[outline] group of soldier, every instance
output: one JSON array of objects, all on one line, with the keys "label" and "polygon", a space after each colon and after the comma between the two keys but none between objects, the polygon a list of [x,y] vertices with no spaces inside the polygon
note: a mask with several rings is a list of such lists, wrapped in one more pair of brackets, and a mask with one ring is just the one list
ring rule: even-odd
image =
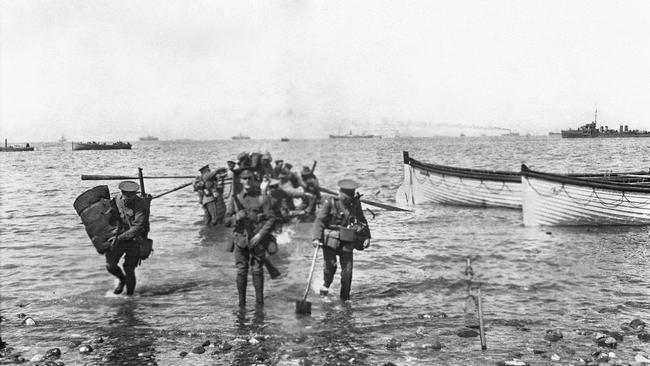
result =
[{"label": "group of soldier", "polygon": [[[321,201],[320,188],[312,168],[304,167],[299,175],[292,171],[292,165],[277,159],[273,167],[270,153],[241,153],[237,157],[237,161],[228,161],[228,167],[211,171],[207,165],[200,169],[201,174],[193,184],[205,212],[205,223],[214,225],[221,223],[233,229],[228,250],[234,254],[237,271],[236,280],[239,307],[246,305],[246,292],[249,271],[251,272],[257,306],[264,305],[264,268],[272,268],[266,256],[277,252],[277,243],[273,234],[289,219],[296,216],[313,217],[312,243],[315,248],[323,248],[324,267],[323,272],[324,281],[320,291],[320,295],[327,295],[337,268],[337,255],[341,269],[340,300],[347,301],[350,297],[353,263],[353,251],[368,248],[370,241],[370,231],[362,210],[359,196],[355,191],[359,184],[349,178],[338,182],[339,194]],[[121,192],[116,199],[124,201],[120,209],[121,231],[112,239],[111,249],[106,252],[107,270],[120,280],[114,292],[118,295],[127,286],[127,294],[133,294],[135,286],[135,268],[139,263],[139,249],[149,230],[149,207],[146,198],[137,197],[138,184],[127,180],[119,185]],[[124,273],[116,264],[124,254]],[[299,202],[298,207],[294,204],[294,198]],[[320,202],[320,210],[315,211]]]},{"label": "group of soldier", "polygon": [[[231,160],[227,162],[228,168],[223,167],[212,171],[208,164],[199,169],[200,175],[196,177],[193,187],[204,210],[204,223],[211,225],[217,225],[224,222],[226,210],[226,202],[232,195],[241,192],[243,183],[241,177],[242,173],[251,174],[254,185],[258,186],[262,194],[271,196],[276,204],[273,207],[279,217],[285,221],[296,216],[313,216],[321,197],[319,183],[313,172],[315,166],[309,167],[305,165],[299,175],[292,170],[293,166],[279,159],[273,162],[270,152],[255,152],[251,153],[243,152],[237,156],[236,161]],[[296,206],[294,200],[300,203]]]}]

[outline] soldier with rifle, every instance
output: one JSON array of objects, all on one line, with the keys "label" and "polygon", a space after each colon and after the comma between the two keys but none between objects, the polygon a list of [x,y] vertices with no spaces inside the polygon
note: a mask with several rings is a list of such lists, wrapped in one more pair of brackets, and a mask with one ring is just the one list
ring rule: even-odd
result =
[{"label": "soldier with rifle", "polygon": [[258,186],[255,182],[253,173],[247,169],[243,169],[239,176],[242,184],[242,191],[231,196],[227,204],[225,222],[226,226],[233,227],[232,241],[230,251],[234,251],[237,271],[236,281],[239,299],[239,307],[244,306],[246,302],[246,291],[249,268],[251,269],[257,304],[262,306],[264,302],[263,290],[264,286],[264,277],[263,268],[266,266],[272,279],[279,275],[266,258],[266,248],[270,242],[274,240],[272,233],[277,220],[270,197],[262,194]]}]

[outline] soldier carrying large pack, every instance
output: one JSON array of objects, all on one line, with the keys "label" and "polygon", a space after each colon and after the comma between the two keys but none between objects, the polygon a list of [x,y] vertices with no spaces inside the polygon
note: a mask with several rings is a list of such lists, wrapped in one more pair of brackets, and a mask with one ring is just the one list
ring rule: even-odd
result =
[{"label": "soldier carrying large pack", "polygon": [[[73,205],[75,209],[81,218],[87,233],[98,253],[105,256],[107,271],[117,277],[119,282],[113,293],[118,294],[123,292],[126,285],[127,295],[133,295],[136,283],[135,269],[143,260],[148,258],[152,251],[152,241],[148,238],[149,226],[149,206],[151,197],[147,195],[141,197],[136,194],[141,187],[133,181],[124,181],[119,184],[120,193],[111,200],[108,186],[104,185],[92,188],[79,195]],[[122,268],[117,265],[123,256],[124,262]]]}]

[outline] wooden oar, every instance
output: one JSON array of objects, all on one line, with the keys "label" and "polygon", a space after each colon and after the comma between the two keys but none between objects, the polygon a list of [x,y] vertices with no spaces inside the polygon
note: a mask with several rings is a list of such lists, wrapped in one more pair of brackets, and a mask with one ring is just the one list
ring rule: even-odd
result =
[{"label": "wooden oar", "polygon": [[[135,179],[139,179],[140,177],[131,176],[109,175],[81,175],[81,180],[120,180]],[[196,176],[143,176],[143,179],[181,179],[196,178]],[[224,182],[229,182],[233,179],[229,178],[223,178]]]},{"label": "wooden oar", "polygon": [[[138,179],[141,177],[133,176],[109,175],[85,175],[81,174],[81,180],[121,180],[134,179]],[[143,179],[183,179],[194,178],[197,176],[144,176]]]},{"label": "wooden oar", "polygon": [[[389,211],[396,211],[411,212],[411,210],[401,208],[381,203],[371,201],[363,199],[360,199],[361,202],[369,205],[377,207],[382,208]],[[322,187],[320,187],[320,190],[331,195],[337,195],[339,194],[335,192]]]},{"label": "wooden oar", "polygon": [[165,192],[152,197],[152,199],[155,199],[165,195],[181,189],[193,184],[195,182],[190,182],[188,183],[187,183],[177,187]]}]

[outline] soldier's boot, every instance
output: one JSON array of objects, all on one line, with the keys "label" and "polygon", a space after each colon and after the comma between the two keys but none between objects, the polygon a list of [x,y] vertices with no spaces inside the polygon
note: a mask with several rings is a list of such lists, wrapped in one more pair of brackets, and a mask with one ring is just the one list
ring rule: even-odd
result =
[{"label": "soldier's boot", "polygon": [[134,294],[134,290],[136,285],[135,266],[124,266],[125,276],[126,294],[130,296]]},{"label": "soldier's boot", "polygon": [[322,296],[327,296],[329,292],[329,287],[322,285],[319,291],[319,294]]},{"label": "soldier's boot", "polygon": [[263,274],[253,274],[253,281],[256,297],[256,302],[259,306],[264,304],[264,297],[263,293],[264,283],[264,278]]},{"label": "soldier's boot", "polygon": [[106,266],[107,271],[113,275],[118,278],[119,282],[115,289],[113,290],[114,294],[118,294],[122,293],[125,285],[125,276],[121,269],[116,265],[112,265],[108,264]]},{"label": "soldier's boot", "polygon": [[246,302],[246,294],[247,280],[247,276],[238,275],[236,280],[239,298],[239,306],[245,306]]}]

